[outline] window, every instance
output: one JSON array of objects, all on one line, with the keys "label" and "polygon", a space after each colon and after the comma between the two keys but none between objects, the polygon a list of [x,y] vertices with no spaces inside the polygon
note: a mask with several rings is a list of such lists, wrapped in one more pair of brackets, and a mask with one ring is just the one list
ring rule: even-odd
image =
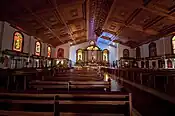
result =
[{"label": "window", "polygon": [[82,57],[83,52],[80,48],[78,51],[78,55],[77,58],[78,56],[78,61],[82,61],[83,60]]},{"label": "window", "polygon": [[47,57],[49,57],[50,59],[51,55],[51,47],[49,45],[47,48]]},{"label": "window", "polygon": [[41,50],[41,43],[38,41],[36,41],[35,46],[35,55],[40,56]]},{"label": "window", "polygon": [[175,36],[173,36],[172,41],[172,49],[174,55],[175,53]]},{"label": "window", "polygon": [[167,66],[168,68],[172,68],[172,62],[169,58],[167,61]]},{"label": "window", "polygon": [[108,58],[109,51],[106,49],[104,49],[103,52],[103,61],[108,62],[109,59]]},{"label": "window", "polygon": [[157,56],[157,54],[156,43],[153,42],[149,44],[149,57],[153,57]]},{"label": "window", "polygon": [[64,58],[64,49],[63,48],[59,48],[57,52],[57,58]]},{"label": "window", "polygon": [[23,42],[24,38],[23,34],[17,31],[15,33],[14,31],[13,40],[13,48],[11,48],[15,51],[22,52],[23,50]]},{"label": "window", "polygon": [[129,56],[129,50],[128,49],[124,49],[123,52],[123,57],[128,58]]}]

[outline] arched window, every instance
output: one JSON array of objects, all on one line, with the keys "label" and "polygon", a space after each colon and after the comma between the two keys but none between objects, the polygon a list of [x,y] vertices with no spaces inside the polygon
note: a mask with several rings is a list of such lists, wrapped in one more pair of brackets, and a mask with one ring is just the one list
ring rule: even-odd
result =
[{"label": "arched window", "polygon": [[172,53],[175,54],[175,36],[173,36],[172,41]]},{"label": "arched window", "polygon": [[157,56],[157,54],[156,43],[153,42],[149,44],[149,57],[153,57]]},{"label": "arched window", "polygon": [[124,49],[123,52],[123,57],[126,57],[124,58],[129,57],[129,50],[128,49]]},{"label": "arched window", "polygon": [[36,41],[35,46],[35,55],[40,56],[41,52],[41,43],[38,41]]},{"label": "arched window", "polygon": [[109,51],[106,49],[104,49],[103,52],[103,61],[108,62],[109,60]]},{"label": "arched window", "polygon": [[59,48],[57,52],[57,58],[64,58],[64,49],[63,48]]},{"label": "arched window", "polygon": [[136,58],[140,58],[141,57],[140,48],[141,47],[137,47],[136,50]]},{"label": "arched window", "polygon": [[83,50],[82,49],[78,49],[77,52],[77,61],[82,61],[83,59]]},{"label": "arched window", "polygon": [[23,50],[23,45],[24,37],[22,33],[18,31],[16,31],[15,33],[14,31],[13,40],[13,48],[11,48],[15,51],[22,52]]},{"label": "arched window", "polygon": [[50,59],[51,55],[51,47],[49,45],[47,48],[47,57],[49,57]]},{"label": "arched window", "polygon": [[167,66],[168,68],[172,68],[172,62],[169,58],[167,61]]}]

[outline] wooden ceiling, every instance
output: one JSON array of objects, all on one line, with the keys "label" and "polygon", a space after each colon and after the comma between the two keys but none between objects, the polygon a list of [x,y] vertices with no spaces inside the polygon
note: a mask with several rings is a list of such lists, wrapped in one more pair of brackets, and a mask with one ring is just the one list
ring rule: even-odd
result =
[{"label": "wooden ceiling", "polygon": [[40,38],[42,41],[52,45],[55,47],[62,44],[69,42],[76,44],[84,42],[90,39],[95,39],[103,33],[101,32],[107,32],[113,34],[117,39],[113,42],[118,42],[131,47],[135,47],[142,44],[155,40],[161,37],[174,32],[175,26],[175,0],[0,0],[0,19],[9,22],[13,26],[30,35]]}]

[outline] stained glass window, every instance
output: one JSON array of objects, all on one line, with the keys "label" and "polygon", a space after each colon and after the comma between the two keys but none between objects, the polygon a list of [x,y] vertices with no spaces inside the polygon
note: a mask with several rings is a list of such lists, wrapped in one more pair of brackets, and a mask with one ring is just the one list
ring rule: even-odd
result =
[{"label": "stained glass window", "polygon": [[14,31],[13,42],[13,50],[15,51],[22,52],[23,48],[23,42],[24,38],[23,34],[17,31],[15,33]]},{"label": "stained glass window", "polygon": [[172,46],[173,54],[175,54],[175,35],[172,39]]},{"label": "stained glass window", "polygon": [[51,57],[51,47],[49,45],[47,48],[47,56],[50,57]]},{"label": "stained glass window", "polygon": [[64,49],[63,48],[59,48],[57,52],[57,58],[63,58],[64,56]]},{"label": "stained glass window", "polygon": [[38,40],[35,44],[35,55],[40,56],[41,50],[41,44]]}]

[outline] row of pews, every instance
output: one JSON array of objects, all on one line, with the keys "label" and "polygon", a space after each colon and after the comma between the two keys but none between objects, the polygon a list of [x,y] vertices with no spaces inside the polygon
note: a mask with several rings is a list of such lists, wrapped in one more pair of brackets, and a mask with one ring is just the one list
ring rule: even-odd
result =
[{"label": "row of pews", "polygon": [[[62,71],[51,69],[44,69],[42,70],[22,71],[26,73],[21,73],[17,75],[13,75],[14,73],[10,73],[7,77],[4,82],[7,83],[5,87],[6,91],[2,90],[0,94],[0,115],[5,116],[27,116],[31,115],[36,116],[78,116],[82,115],[89,116],[132,116],[132,94],[124,90],[116,92],[110,92],[111,86],[110,81],[104,81],[104,77],[95,70],[70,70]],[[14,82],[14,78],[19,79],[15,84]],[[7,84],[9,86],[6,88]],[[8,84],[8,80],[10,80]]]},{"label": "row of pews", "polygon": [[86,114],[107,115],[116,116],[116,114],[124,116],[131,116],[131,111],[132,107],[131,102],[131,94],[125,93],[111,93],[113,94],[105,93],[70,93],[50,94],[29,94],[9,93],[1,93],[0,96],[0,115],[17,116],[32,116],[30,115],[37,116],[61,116],[67,114],[66,116],[78,114]]}]

